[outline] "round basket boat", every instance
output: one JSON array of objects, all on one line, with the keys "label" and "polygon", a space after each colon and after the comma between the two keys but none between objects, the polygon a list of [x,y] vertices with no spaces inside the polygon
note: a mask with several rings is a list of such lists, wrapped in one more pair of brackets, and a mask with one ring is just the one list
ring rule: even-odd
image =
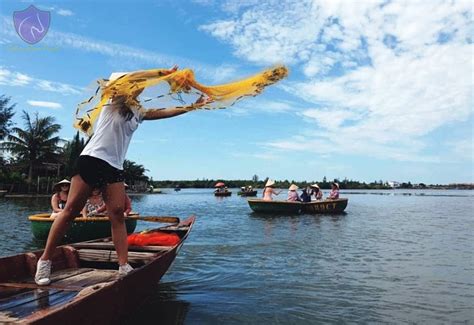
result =
[{"label": "round basket boat", "polygon": [[284,213],[296,214],[300,213],[313,214],[332,214],[342,213],[348,205],[348,198],[339,198],[341,199],[331,200],[314,201],[306,203],[300,202],[278,201],[268,201],[261,199],[248,199],[248,203],[251,209],[255,212],[279,214]]},{"label": "round basket boat", "polygon": [[253,197],[257,196],[257,190],[252,190],[254,191],[239,191],[238,194],[239,196],[246,197]]},{"label": "round basket boat", "polygon": [[214,192],[214,195],[217,197],[227,197],[232,195],[232,192],[231,191],[228,191],[224,192]]},{"label": "round basket boat", "polygon": [[[107,216],[98,216],[94,217],[76,217],[62,240],[67,243],[91,240],[111,236],[111,225]],[[46,240],[48,236],[51,226],[54,220],[51,218],[49,213],[43,213],[41,214],[36,214],[28,217],[31,223],[31,229],[35,238],[39,240]],[[138,218],[138,214],[132,214],[125,218],[125,222],[128,234],[133,233],[136,227]]]}]

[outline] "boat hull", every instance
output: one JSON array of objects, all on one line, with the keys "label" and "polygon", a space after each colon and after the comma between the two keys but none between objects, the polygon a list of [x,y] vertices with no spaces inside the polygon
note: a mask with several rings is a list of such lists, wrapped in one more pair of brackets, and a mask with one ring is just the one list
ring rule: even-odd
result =
[{"label": "boat hull", "polygon": [[343,199],[332,200],[314,201],[306,203],[299,202],[279,201],[267,201],[260,199],[249,199],[248,203],[251,209],[255,212],[261,213],[284,214],[296,214],[300,213],[315,214],[323,214],[340,213],[344,211],[348,203],[348,198],[341,198]]},{"label": "boat hull", "polygon": [[335,200],[330,200],[316,201],[305,203],[304,204],[302,212],[310,214],[327,213],[342,213],[347,206],[348,202],[348,198],[343,198]]},{"label": "boat hull", "polygon": [[230,191],[226,192],[214,192],[214,195],[217,197],[228,197],[232,195],[232,192]]},{"label": "boat hull", "polygon": [[298,202],[278,201],[267,201],[260,199],[248,199],[248,203],[250,207],[254,212],[263,213],[269,213],[280,214],[284,213],[289,214],[297,214],[301,212],[302,207],[302,203]]},{"label": "boat hull", "polygon": [[253,197],[257,196],[257,190],[252,191],[242,192],[243,191],[238,192],[238,196],[239,195],[243,197]]},{"label": "boat hull", "polygon": [[[64,271],[56,277],[49,286],[38,288],[31,280],[36,262],[42,252],[38,251],[8,257],[0,258],[0,323],[6,321],[36,324],[113,324],[121,321],[123,316],[137,308],[152,291],[156,289],[156,285],[169,268],[192,228],[195,218],[191,217],[172,228],[168,232],[181,231],[180,241],[175,246],[167,246],[152,260],[139,266],[132,272],[123,277],[118,276],[116,263],[112,263],[112,269],[101,267],[94,269],[82,265],[80,250],[89,245],[102,245],[107,241],[108,245],[113,245],[110,238],[57,247],[53,258],[53,279],[56,272]],[[148,251],[148,246],[143,247],[131,246],[129,252],[130,262],[130,251],[138,250],[143,252]],[[106,275],[106,281],[100,279],[99,274]],[[178,230],[184,226],[186,230]]]},{"label": "boat hull", "polygon": [[[81,217],[74,220],[64,237],[63,242],[68,243],[91,240],[111,236],[111,224],[107,217],[91,217],[85,218]],[[49,214],[39,214],[28,217],[31,223],[31,230],[35,238],[42,241],[47,239],[51,227],[54,220],[49,218]],[[133,233],[137,224],[137,219],[132,216],[125,219],[126,229],[127,227],[127,233]]]}]

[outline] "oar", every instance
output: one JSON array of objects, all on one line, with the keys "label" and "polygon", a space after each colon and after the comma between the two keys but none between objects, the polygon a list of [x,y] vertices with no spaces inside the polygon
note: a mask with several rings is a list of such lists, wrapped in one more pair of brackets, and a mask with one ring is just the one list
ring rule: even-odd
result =
[{"label": "oar", "polygon": [[144,221],[153,222],[172,223],[176,223],[176,224],[180,222],[180,220],[178,217],[164,216],[136,216],[136,219]]}]

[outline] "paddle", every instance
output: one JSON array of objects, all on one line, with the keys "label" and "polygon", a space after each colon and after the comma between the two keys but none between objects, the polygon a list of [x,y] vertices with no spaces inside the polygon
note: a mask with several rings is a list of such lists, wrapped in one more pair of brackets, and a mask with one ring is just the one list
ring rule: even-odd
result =
[{"label": "paddle", "polygon": [[[179,224],[180,220],[178,217],[168,216],[141,216],[136,213],[133,212],[128,216],[132,218],[130,219],[134,219],[151,222],[173,223]],[[93,220],[90,218],[107,218],[107,214],[97,214],[86,218],[89,220]]]},{"label": "paddle", "polygon": [[139,220],[151,222],[173,223],[177,223],[176,224],[180,222],[180,220],[178,217],[164,216],[132,216],[135,218]]}]

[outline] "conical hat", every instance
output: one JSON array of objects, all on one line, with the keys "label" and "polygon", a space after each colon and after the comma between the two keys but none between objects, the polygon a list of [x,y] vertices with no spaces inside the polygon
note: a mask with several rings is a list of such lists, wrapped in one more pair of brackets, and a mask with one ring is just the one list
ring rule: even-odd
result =
[{"label": "conical hat", "polygon": [[108,85],[113,81],[127,74],[129,72],[115,72],[111,73],[111,74],[108,79],[109,80],[107,84]]},{"label": "conical hat", "polygon": [[69,185],[72,183],[69,181],[70,180],[64,179],[54,185],[53,187],[53,191],[57,191],[60,186],[64,184]]},{"label": "conical hat", "polygon": [[274,185],[275,183],[275,181],[270,179],[266,182],[265,187],[269,187]]},{"label": "conical hat", "polygon": [[298,186],[294,184],[292,184],[289,188],[290,191],[294,191],[298,189]]}]

